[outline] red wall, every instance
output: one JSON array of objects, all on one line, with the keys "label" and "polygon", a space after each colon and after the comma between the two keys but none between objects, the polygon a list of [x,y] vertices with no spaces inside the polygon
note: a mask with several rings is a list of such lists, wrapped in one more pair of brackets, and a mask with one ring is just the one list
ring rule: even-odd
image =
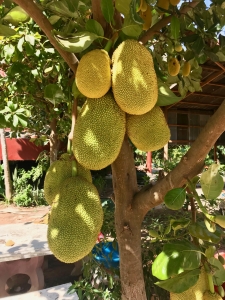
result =
[{"label": "red wall", "polygon": [[[40,152],[44,150],[48,150],[49,152],[49,145],[43,147],[41,146],[37,146],[32,142],[31,142],[27,139],[18,138],[14,138],[10,139],[11,138],[6,138],[6,139],[8,158],[9,161],[26,160],[36,160]],[[2,160],[2,156],[1,143],[0,146],[0,160]]]}]

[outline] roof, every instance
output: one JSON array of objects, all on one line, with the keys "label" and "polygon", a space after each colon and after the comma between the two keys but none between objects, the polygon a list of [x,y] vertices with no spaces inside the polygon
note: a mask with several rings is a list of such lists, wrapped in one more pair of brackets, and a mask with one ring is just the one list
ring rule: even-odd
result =
[{"label": "roof", "polygon": [[[203,112],[209,112],[213,113],[220,105],[225,98],[225,63],[217,62],[213,62],[209,59],[205,64],[201,65],[202,69],[202,77],[201,82],[202,92],[196,92],[192,93],[190,92],[179,102],[167,107],[167,109],[180,109],[199,110]],[[176,86],[172,89],[175,94],[180,96]]]}]

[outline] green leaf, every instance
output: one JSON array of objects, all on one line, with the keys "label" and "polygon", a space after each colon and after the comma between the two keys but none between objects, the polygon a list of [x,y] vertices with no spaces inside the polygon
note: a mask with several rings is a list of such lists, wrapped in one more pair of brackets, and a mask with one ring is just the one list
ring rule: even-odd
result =
[{"label": "green leaf", "polygon": [[170,105],[174,103],[176,103],[183,99],[182,97],[177,97],[170,89],[167,84],[164,83],[160,81],[158,81],[158,99],[156,105],[159,106],[165,106]]},{"label": "green leaf", "polygon": [[207,258],[209,258],[214,257],[216,251],[216,247],[214,246],[210,246],[205,250],[205,254]]},{"label": "green leaf", "polygon": [[180,42],[183,43],[191,43],[195,41],[199,38],[199,35],[197,34],[190,34],[192,35],[185,36],[181,38]]},{"label": "green leaf", "polygon": [[20,124],[24,127],[28,126],[27,125],[27,117],[21,114],[17,114],[18,120]]},{"label": "green leaf", "polygon": [[18,42],[17,47],[17,48],[21,53],[23,50],[23,46],[25,39],[24,37],[21,37]]},{"label": "green leaf", "polygon": [[54,12],[54,13],[59,14],[62,16],[68,17],[75,18],[77,17],[77,13],[75,10],[74,12],[70,10],[69,6],[67,2],[68,1],[62,0],[60,1],[54,1],[47,4],[47,8]]},{"label": "green leaf", "polygon": [[75,79],[72,86],[72,93],[75,99],[76,98],[84,98],[85,96],[78,90]]},{"label": "green leaf", "polygon": [[55,38],[61,48],[69,52],[76,53],[77,53],[81,52],[87,48],[91,45],[93,41],[99,38],[99,36],[91,32],[85,32],[80,32],[73,36],[74,37],[66,38],[61,36],[55,35]]},{"label": "green leaf", "polygon": [[144,22],[144,20],[142,19],[137,11],[137,7],[139,6],[138,0],[132,0],[130,4],[130,14],[132,18],[135,23],[140,24],[142,25]]},{"label": "green leaf", "polygon": [[99,36],[104,37],[104,31],[100,23],[99,23],[95,20],[93,19],[91,19],[87,21],[85,25],[85,29],[89,32],[91,32]]},{"label": "green leaf", "polygon": [[48,20],[53,26],[57,21],[61,19],[61,17],[57,15],[53,15],[49,17]]},{"label": "green leaf", "polygon": [[15,113],[13,116],[13,126],[16,127],[18,126],[18,121],[19,121],[17,116]]},{"label": "green leaf", "polygon": [[180,32],[180,21],[177,17],[173,16],[172,15],[171,24],[171,33],[175,40],[177,40],[179,38]]},{"label": "green leaf", "polygon": [[7,37],[12,36],[16,34],[16,31],[15,30],[10,28],[10,27],[0,24],[0,36],[4,36]]},{"label": "green leaf", "polygon": [[115,0],[115,7],[119,12],[125,16],[129,15],[130,11],[130,8],[131,0]]},{"label": "green leaf", "polygon": [[8,44],[4,46],[4,53],[5,59],[10,60],[15,51],[15,47],[11,44]]},{"label": "green leaf", "polygon": [[214,285],[218,286],[222,285],[225,281],[225,270],[223,266],[219,260],[214,257],[211,257],[208,261],[211,265],[215,267],[215,271],[213,272],[215,272],[213,276],[213,279]]},{"label": "green leaf", "polygon": [[209,51],[205,51],[205,53],[211,60],[215,62],[218,61],[219,61],[219,57],[214,53]]},{"label": "green leaf", "polygon": [[201,260],[201,254],[198,247],[191,243],[186,240],[181,241],[174,241],[173,243],[169,243],[164,245],[163,250],[157,257],[153,263],[152,268],[152,274],[156,277],[161,280],[165,280],[173,276],[181,273],[187,270],[192,270],[198,268],[200,264]]},{"label": "green leaf", "polygon": [[105,19],[108,23],[111,23],[113,20],[114,12],[113,1],[111,0],[101,0],[101,7],[102,13]]},{"label": "green leaf", "polygon": [[125,18],[122,30],[122,32],[128,36],[136,38],[141,34],[142,30],[142,26],[140,25],[139,25],[133,21],[129,15],[128,14]]},{"label": "green leaf", "polygon": [[181,219],[171,219],[170,222],[172,228],[175,232],[180,229],[186,228],[190,223],[190,219],[186,219],[185,218]]},{"label": "green leaf", "polygon": [[188,228],[189,232],[192,236],[207,242],[218,244],[222,237],[221,232],[221,231],[217,226],[217,228],[215,232],[209,232],[204,223],[205,222],[195,222],[197,223],[190,224]]},{"label": "green leaf", "polygon": [[205,25],[205,23],[200,17],[197,13],[194,14],[195,18],[195,21],[199,28],[203,29]]},{"label": "green leaf", "polygon": [[21,22],[25,22],[29,21],[30,17],[20,6],[15,6],[17,7],[12,8],[6,15],[3,19],[5,21],[12,24],[12,25],[16,26]]},{"label": "green leaf", "polygon": [[204,48],[205,46],[204,39],[203,41],[202,37],[199,36],[197,40],[192,44],[192,48],[194,52],[195,52],[198,56]]},{"label": "green leaf", "polygon": [[173,189],[168,192],[167,193],[164,198],[165,205],[170,209],[174,210],[178,210],[178,209],[182,208],[182,207],[184,203],[186,198],[186,194],[185,189],[181,188],[176,188],[174,189]]},{"label": "green leaf", "polygon": [[25,35],[25,41],[29,43],[30,45],[34,46],[35,44],[35,37],[32,35]]},{"label": "green leaf", "polygon": [[206,199],[215,199],[221,194],[224,185],[223,178],[218,172],[219,168],[219,165],[217,164],[212,164],[208,169],[208,170],[202,173],[200,180],[201,187],[204,195]]},{"label": "green leaf", "polygon": [[170,292],[177,293],[181,293],[187,290],[196,284],[199,278],[199,275],[201,272],[199,268],[194,270],[188,271],[186,271],[172,278],[168,279],[164,281],[154,283],[156,284],[156,285]]},{"label": "green leaf", "polygon": [[44,98],[54,104],[62,102],[65,98],[65,96],[63,92],[60,87],[56,84],[50,84],[46,86],[44,90]]}]

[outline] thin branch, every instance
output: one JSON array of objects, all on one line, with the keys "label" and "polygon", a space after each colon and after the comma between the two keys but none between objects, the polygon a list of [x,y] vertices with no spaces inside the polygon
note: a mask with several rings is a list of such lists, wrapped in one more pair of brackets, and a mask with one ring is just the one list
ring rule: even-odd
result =
[{"label": "thin branch", "polygon": [[[140,41],[144,44],[145,44],[149,41],[148,40],[152,39],[156,32],[161,30],[164,27],[171,21],[172,15],[169,16],[165,17],[164,17],[150,28],[139,40]],[[186,13],[190,10],[195,7],[199,4],[199,1],[194,1],[189,3],[187,4],[189,5],[185,5],[181,8],[180,13],[180,14],[184,14]]]},{"label": "thin branch", "polygon": [[212,147],[220,136],[225,130],[225,124],[224,120],[225,110],[225,99],[218,109],[214,114],[209,120],[189,150],[176,167],[163,179],[152,187],[153,186],[148,185],[138,192],[135,196],[133,202],[132,208],[137,210],[143,217],[149,210],[163,202],[165,194],[170,190],[176,187],[180,187],[184,185],[188,178],[192,178],[201,172],[203,168],[205,158]]},{"label": "thin branch", "polygon": [[25,10],[30,16],[38,25],[45,34],[51,43],[54,47],[59,53],[74,73],[75,75],[77,69],[78,61],[77,57],[72,53],[66,51],[60,48],[58,44],[54,38],[52,34],[53,27],[52,26],[48,20],[43,14],[42,12],[32,0],[13,0],[14,4],[15,3]]}]

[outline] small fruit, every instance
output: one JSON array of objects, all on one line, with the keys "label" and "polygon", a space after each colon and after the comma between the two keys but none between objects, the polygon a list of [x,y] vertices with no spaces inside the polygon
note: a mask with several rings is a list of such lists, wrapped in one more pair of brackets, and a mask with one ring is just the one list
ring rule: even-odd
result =
[{"label": "small fruit", "polygon": [[186,77],[187,76],[190,74],[191,66],[189,62],[185,62],[182,69],[182,75]]},{"label": "small fruit", "polygon": [[164,9],[164,10],[168,10],[169,8],[169,3],[170,5],[169,0],[158,0],[157,5],[158,7]]},{"label": "small fruit", "polygon": [[180,69],[180,66],[179,61],[175,58],[171,58],[168,63],[168,72],[171,76],[175,76],[179,73]]},{"label": "small fruit", "polygon": [[170,0],[171,5],[175,6],[179,4],[180,0]]},{"label": "small fruit", "polygon": [[175,51],[180,52],[183,50],[182,45],[178,43],[175,45]]},{"label": "small fruit", "polygon": [[141,11],[140,14],[141,18],[144,20],[143,29],[143,30],[147,30],[151,27],[152,19],[152,15],[150,6],[147,6],[147,8],[145,12]]}]

